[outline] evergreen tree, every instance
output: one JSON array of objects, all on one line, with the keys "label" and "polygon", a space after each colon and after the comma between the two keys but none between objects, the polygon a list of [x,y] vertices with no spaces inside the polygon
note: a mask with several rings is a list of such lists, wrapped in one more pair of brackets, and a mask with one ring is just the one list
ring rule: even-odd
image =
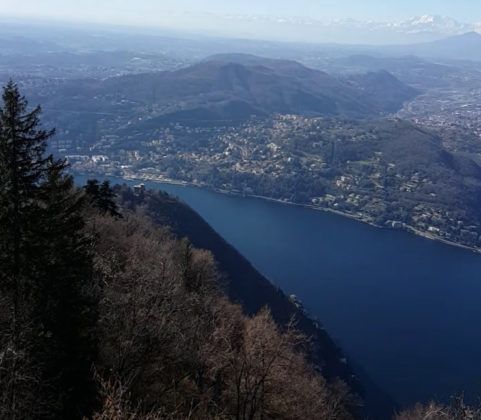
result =
[{"label": "evergreen tree", "polygon": [[36,241],[31,237],[40,206],[39,195],[47,175],[49,157],[44,157],[46,146],[46,142],[55,132],[39,129],[39,115],[41,111],[39,107],[27,113],[27,100],[21,96],[16,85],[11,81],[5,88],[3,94],[3,108],[0,108],[0,235],[1,239],[0,248],[0,262],[2,269],[0,273],[0,287],[4,290],[13,291],[13,307],[14,315],[12,328],[15,333],[17,325],[16,321],[29,289],[25,279],[32,276],[31,265],[27,263],[35,254]]},{"label": "evergreen tree", "polygon": [[40,107],[28,113],[26,100],[20,94],[16,85],[11,81],[3,90],[3,105],[0,109],[0,288],[2,299],[2,326],[0,344],[5,356],[2,360],[2,375],[0,379],[3,417],[12,418],[41,409],[35,400],[35,392],[40,383],[37,375],[39,367],[33,365],[30,357],[32,348],[32,338],[35,334],[31,318],[31,293],[36,275],[32,261],[39,256],[39,244],[33,234],[40,208],[40,200],[41,186],[47,175],[47,164],[48,158],[44,157],[47,139],[53,135],[53,131],[46,131],[38,128]]},{"label": "evergreen tree", "polygon": [[1,418],[79,418],[85,406],[82,401],[88,381],[88,364],[91,351],[86,339],[82,320],[89,310],[83,290],[84,284],[89,279],[90,262],[87,242],[83,232],[82,205],[79,193],[74,191],[72,179],[64,175],[65,163],[46,154],[47,141],[55,132],[40,129],[40,107],[29,111],[27,101],[12,81],[3,90],[3,105],[0,109],[0,287],[2,303],[0,318],[0,352],[8,356],[0,359],[0,394],[3,410]]},{"label": "evergreen tree", "polygon": [[99,181],[95,179],[91,180],[88,180],[85,186],[83,187],[85,191],[90,198],[91,205],[98,210],[102,214],[107,214],[113,217],[121,218],[122,217],[118,210],[118,207],[115,201],[115,194],[110,185],[110,181],[106,180],[101,184],[99,184]]},{"label": "evergreen tree", "polygon": [[50,161],[48,176],[42,191],[43,208],[40,219],[44,222],[38,225],[35,236],[43,243],[43,258],[38,270],[42,274],[39,278],[40,282],[36,286],[34,298],[34,316],[42,327],[36,349],[36,355],[44,365],[43,380],[50,383],[50,393],[56,397],[54,403],[61,418],[74,418],[80,414],[88,414],[94,395],[94,388],[91,378],[91,368],[95,351],[95,344],[92,327],[96,318],[95,307],[91,291],[92,268],[91,253],[91,240],[84,232],[84,224],[83,209],[85,205],[85,196],[75,188],[72,177],[64,174],[62,166]]}]

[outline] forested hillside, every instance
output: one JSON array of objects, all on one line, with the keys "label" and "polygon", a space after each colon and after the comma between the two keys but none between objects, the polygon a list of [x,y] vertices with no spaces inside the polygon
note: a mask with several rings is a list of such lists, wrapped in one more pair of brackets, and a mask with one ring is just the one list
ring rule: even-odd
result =
[{"label": "forested hillside", "polygon": [[[387,72],[372,72],[367,75],[345,79],[312,69],[294,61],[276,60],[241,54],[216,55],[191,66],[174,71],[154,72],[102,79],[56,80],[43,89],[31,92],[55,114],[62,110],[87,118],[87,127],[76,127],[74,122],[65,117],[66,128],[77,134],[83,133],[98,115],[105,119],[108,125],[115,121],[115,125],[144,130],[169,122],[194,122],[205,121],[216,125],[226,122],[249,120],[252,116],[263,117],[275,114],[296,114],[310,116],[339,116],[361,118],[385,115],[400,110],[405,101],[415,98],[420,92],[403,83]],[[55,93],[44,96],[46,91]]]},{"label": "forested hillside", "polygon": [[[75,186],[64,162],[46,153],[47,140],[55,133],[41,129],[40,108],[30,109],[15,84],[11,83],[4,89],[0,118],[0,418],[9,419],[213,419],[349,419],[359,417],[360,400],[353,393],[355,387],[348,367],[338,358],[341,354],[329,338],[304,312],[261,276],[189,208],[166,194],[132,190],[91,180],[82,189]],[[465,406],[460,398],[450,407],[435,405],[420,406],[397,417],[402,420],[429,418],[479,418],[478,411]]]},{"label": "forested hillside", "polygon": [[0,265],[1,308],[0,316],[0,417],[8,419],[92,418],[96,419],[171,418],[300,418],[353,418],[355,404],[346,387],[339,382],[328,383],[304,356],[309,342],[297,331],[295,317],[285,325],[276,324],[267,306],[249,315],[224,295],[215,262],[210,252],[195,249],[189,241],[175,238],[168,227],[155,225],[139,211],[117,208],[110,185],[90,182],[81,190],[74,187],[72,178],[65,174],[65,163],[45,154],[46,141],[53,133],[39,129],[39,108],[29,112],[26,101],[12,82],[5,88],[0,116]]},{"label": "forested hillside", "polygon": [[297,328],[310,339],[311,347],[309,354],[314,363],[328,379],[341,378],[357,390],[360,385],[346,362],[342,353],[319,323],[308,316],[298,302],[293,301],[258,272],[244,257],[213,230],[201,217],[185,204],[163,192],[150,191],[140,194],[135,194],[132,189],[125,186],[116,186],[115,190],[123,206],[146,214],[157,224],[168,227],[179,238],[188,238],[196,248],[209,250],[215,257],[218,270],[221,276],[220,281],[222,287],[233,302],[239,303],[247,315],[253,315],[260,311],[263,307],[268,306],[276,322],[282,325],[286,325],[295,318]]},{"label": "forested hillside", "polygon": [[127,215],[121,220],[96,216],[94,222],[98,239],[94,264],[104,282],[99,298],[99,355],[95,363],[104,399],[97,418],[114,418],[120,410],[126,416],[153,418],[325,418],[351,418],[347,396],[343,387],[330,385],[308,365],[301,353],[304,340],[293,326],[281,330],[274,322],[268,309],[262,310],[252,317],[246,317],[240,307],[228,302],[219,289],[215,264],[210,253],[195,249],[185,240],[175,240],[166,228],[158,228],[141,216]]}]

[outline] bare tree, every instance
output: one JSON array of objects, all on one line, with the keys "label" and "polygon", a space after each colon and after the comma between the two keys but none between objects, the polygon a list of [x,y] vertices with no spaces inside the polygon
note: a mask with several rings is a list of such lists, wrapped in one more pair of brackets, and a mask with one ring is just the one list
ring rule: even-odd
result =
[{"label": "bare tree", "polygon": [[[223,383],[225,390],[218,405],[230,408],[227,416],[238,419],[280,419],[347,419],[352,417],[346,409],[346,396],[333,392],[322,377],[314,372],[306,362],[303,354],[297,350],[304,339],[291,327],[284,332],[280,332],[267,309],[250,319],[241,316],[238,309],[230,309],[231,314],[229,318],[229,304],[223,304],[223,317],[218,318],[221,323],[216,331],[217,338],[212,344],[210,363],[212,376]],[[231,321],[226,323],[226,317]]]},{"label": "bare tree", "polygon": [[407,410],[395,416],[395,420],[464,420],[481,420],[481,408],[468,406],[464,401],[463,395],[452,399],[451,404],[447,405],[432,402],[426,405],[417,404],[413,409]]},{"label": "bare tree", "polygon": [[244,315],[240,307],[229,302],[218,289],[218,276],[212,254],[194,249],[188,241],[175,239],[167,229],[157,228],[141,215],[126,215],[122,220],[97,216],[92,221],[97,233],[95,264],[99,291],[99,331],[100,353],[97,368],[103,378],[104,404],[99,419],[108,418],[130,419],[131,412],[140,418],[162,414],[162,418],[223,419],[350,419],[348,395],[344,388],[331,386],[308,365],[302,352],[305,341],[292,325],[284,331],[279,330],[267,309],[251,318]]}]

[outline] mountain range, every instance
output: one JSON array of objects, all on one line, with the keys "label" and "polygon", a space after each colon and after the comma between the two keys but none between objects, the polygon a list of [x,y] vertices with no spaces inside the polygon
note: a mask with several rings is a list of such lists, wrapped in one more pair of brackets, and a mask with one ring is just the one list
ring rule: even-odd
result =
[{"label": "mountain range", "polygon": [[461,22],[449,16],[431,15],[416,16],[400,20],[363,20],[348,18],[327,20],[307,17],[251,15],[239,14],[222,15],[204,14],[197,14],[195,21],[192,14],[180,15],[176,13],[175,18],[178,25],[188,25],[211,35],[223,36],[227,35],[238,38],[251,38],[303,42],[307,41],[319,43],[330,42],[356,44],[391,44],[427,42],[468,32],[481,30],[481,23],[471,23]]},{"label": "mountain range", "polygon": [[338,116],[360,118],[385,115],[399,110],[405,102],[415,97],[419,92],[401,82],[386,71],[381,71],[341,78],[306,67],[294,61],[266,59],[250,55],[233,54],[216,56],[180,70],[115,77],[100,81],[87,80],[67,81],[59,87],[57,93],[41,100],[46,102],[46,109],[53,108],[74,111],[85,110],[102,113],[114,112],[138,114],[143,124],[154,125],[167,121],[197,121],[244,120],[254,116],[259,117],[275,114],[294,114],[310,116]]},{"label": "mountain range", "polygon": [[[329,59],[361,54],[392,56],[416,55],[427,58],[481,60],[481,37],[479,33],[481,25],[462,23],[448,17],[426,16],[395,22],[359,21],[348,19],[326,22],[303,18],[280,18],[252,16],[209,16],[217,23],[216,27],[229,32],[226,37],[221,33],[202,35],[202,27],[191,26],[189,32],[157,31],[146,33],[140,29],[105,28],[90,26],[67,28],[54,26],[50,32],[41,25],[0,24],[0,54],[2,58],[0,68],[13,69],[28,74],[35,70],[51,76],[52,69],[62,68],[55,64],[61,59],[68,63],[79,61],[78,65],[61,74],[81,76],[80,72],[94,68],[96,77],[100,69],[110,69],[104,61],[120,62],[131,68],[139,69],[138,57],[152,61],[152,68],[164,70],[192,64],[211,56],[235,52],[275,58],[285,58],[310,64],[322,59]],[[129,73],[117,66],[108,76]],[[300,41],[295,43],[276,42],[285,40]],[[52,75],[58,79],[57,71]],[[247,29],[241,31],[244,24]]]},{"label": "mountain range", "polygon": [[442,37],[461,34],[471,31],[476,31],[481,30],[481,23],[464,23],[448,16],[430,15],[414,16],[405,20],[391,21],[359,20],[349,18],[326,21],[308,18],[290,17],[266,17],[252,16],[232,15],[230,16],[225,16],[226,19],[260,21],[287,25],[288,24],[311,26],[315,26],[327,28],[341,28],[362,30],[367,29],[371,31],[379,31],[388,30],[402,34],[427,34],[438,35]]}]

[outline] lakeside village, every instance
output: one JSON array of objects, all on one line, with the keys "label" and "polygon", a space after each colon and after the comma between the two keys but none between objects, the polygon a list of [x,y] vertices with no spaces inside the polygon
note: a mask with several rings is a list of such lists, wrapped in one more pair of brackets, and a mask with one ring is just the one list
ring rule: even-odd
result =
[{"label": "lakeside village", "polygon": [[[458,180],[451,181],[433,171],[428,173],[395,162],[380,149],[381,140],[375,131],[341,121],[286,115],[270,120],[249,122],[239,127],[193,127],[175,123],[148,133],[132,133],[125,141],[117,134],[105,134],[84,154],[68,154],[69,149],[63,149],[74,172],[210,188],[220,192],[267,198],[286,203],[300,204],[317,209],[333,211],[379,227],[410,231],[432,238],[476,249],[481,248],[481,228],[475,219],[469,216],[449,190]],[[448,192],[440,198],[441,186]]]}]

